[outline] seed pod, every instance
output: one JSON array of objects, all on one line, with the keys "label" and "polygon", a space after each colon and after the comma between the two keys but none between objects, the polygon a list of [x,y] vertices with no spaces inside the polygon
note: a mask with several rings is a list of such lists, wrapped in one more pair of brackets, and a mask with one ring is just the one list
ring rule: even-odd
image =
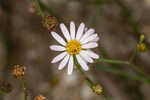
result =
[{"label": "seed pod", "polygon": [[25,66],[15,65],[13,69],[13,75],[19,80],[24,80],[24,78],[26,67]]}]

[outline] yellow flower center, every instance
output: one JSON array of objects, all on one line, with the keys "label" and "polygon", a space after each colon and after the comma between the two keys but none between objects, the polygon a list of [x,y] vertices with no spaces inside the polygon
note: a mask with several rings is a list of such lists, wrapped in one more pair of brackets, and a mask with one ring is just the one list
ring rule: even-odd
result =
[{"label": "yellow flower center", "polygon": [[68,42],[66,46],[66,49],[69,54],[74,55],[78,54],[81,50],[82,48],[81,49],[81,44],[76,40],[72,40]]}]

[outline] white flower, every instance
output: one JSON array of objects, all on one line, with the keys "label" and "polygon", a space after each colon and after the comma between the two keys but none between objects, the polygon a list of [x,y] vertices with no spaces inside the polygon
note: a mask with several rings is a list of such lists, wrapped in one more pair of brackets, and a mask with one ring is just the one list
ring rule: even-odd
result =
[{"label": "white flower", "polygon": [[68,73],[69,75],[72,74],[74,66],[74,59],[76,56],[77,61],[86,72],[88,70],[88,66],[87,63],[93,63],[93,59],[98,59],[99,57],[99,55],[98,55],[90,50],[90,49],[95,48],[98,46],[97,42],[99,39],[98,35],[96,34],[94,29],[90,28],[90,29],[85,28],[85,24],[83,23],[81,23],[76,32],[75,22],[70,22],[70,31],[68,31],[68,30],[64,24],[60,24],[60,28],[66,40],[65,40],[55,32],[51,32],[51,34],[53,37],[60,45],[52,45],[51,44],[50,49],[56,51],[61,51],[61,53],[55,57],[52,61],[52,63],[55,63],[61,61],[58,68],[59,70],[63,69],[68,63]]}]

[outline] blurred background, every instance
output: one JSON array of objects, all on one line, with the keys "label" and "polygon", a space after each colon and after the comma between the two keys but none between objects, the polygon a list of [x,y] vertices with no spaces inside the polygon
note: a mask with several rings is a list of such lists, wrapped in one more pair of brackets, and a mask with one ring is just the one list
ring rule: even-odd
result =
[{"label": "blurred background", "polygon": [[[33,100],[35,96],[42,94],[50,100],[108,100],[102,95],[98,95],[94,94],[92,90],[88,87],[80,73],[76,69],[71,76],[67,76],[67,70],[65,69],[60,72],[57,68],[58,64],[51,64],[51,59],[58,54],[48,49],[50,44],[56,44],[56,42],[51,36],[48,30],[44,27],[42,18],[38,15],[37,10],[33,2],[29,0],[0,0],[0,84],[7,82],[11,84],[11,92],[0,95],[0,100],[23,100],[23,91],[21,87],[21,82],[15,78],[12,74],[13,66],[17,64],[26,66],[26,75],[25,73],[27,89],[29,89],[29,93],[28,100]],[[99,35],[100,39],[99,43],[99,47],[96,51],[99,53],[102,58],[107,58],[123,60],[128,60],[133,53],[139,40],[140,34],[144,34],[146,39],[146,44],[149,45],[150,41],[150,0],[40,0],[41,7],[44,13],[48,15],[56,17],[57,20],[63,20],[63,22],[68,23],[71,21],[75,21],[77,27],[81,22],[85,22],[86,27],[90,28],[90,27],[94,28]],[[139,78],[132,77],[132,75],[138,75],[138,73],[133,70],[129,67],[125,65],[112,65],[104,63],[100,63],[96,64],[90,64],[90,70],[86,73],[94,82],[102,85],[109,100],[150,100],[150,85]],[[135,64],[140,66],[143,69],[150,75],[150,59],[149,46],[146,51],[141,53],[137,53],[134,62]],[[133,74],[129,76],[127,73]]]}]

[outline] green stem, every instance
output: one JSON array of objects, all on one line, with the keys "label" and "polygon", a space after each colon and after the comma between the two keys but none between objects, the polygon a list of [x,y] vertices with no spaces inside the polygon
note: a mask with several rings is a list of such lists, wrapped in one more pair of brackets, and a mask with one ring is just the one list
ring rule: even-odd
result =
[{"label": "green stem", "polygon": [[0,95],[2,95],[4,93],[1,89],[0,91]]},{"label": "green stem", "polygon": [[94,28],[96,26],[98,21],[97,22],[99,14],[99,13],[101,9],[100,10],[102,3],[102,1],[100,0],[95,0],[94,3],[94,11],[92,24]]},{"label": "green stem", "polygon": [[130,63],[132,63],[136,56],[137,52],[137,46],[136,48],[131,56],[129,60]]},{"label": "green stem", "polygon": [[50,14],[54,16],[58,19],[58,17],[54,11],[53,10],[53,9],[47,6],[40,1],[39,0],[39,4],[42,10],[45,10],[50,13]]},{"label": "green stem", "polygon": [[[74,56],[74,60],[75,64],[79,71],[82,75],[83,76],[85,81],[89,87],[93,90],[93,86],[95,86],[95,84],[88,78],[90,77],[87,77],[80,65],[79,63],[78,65],[78,63],[75,57]],[[105,98],[107,96],[102,93],[102,96],[103,94]],[[109,99],[107,98],[106,98],[107,100]],[[95,93],[95,92],[94,91],[94,93]],[[96,94],[97,94],[97,93],[96,92]]]},{"label": "green stem", "polygon": [[22,86],[24,93],[24,100],[27,100],[27,94],[25,85],[25,81],[23,79],[22,82]]},{"label": "green stem", "polygon": [[128,62],[126,61],[115,60],[109,59],[101,58],[94,61],[97,62],[104,62],[112,64],[128,64]]},{"label": "green stem", "polygon": [[77,67],[80,73],[81,73],[89,87],[92,88],[94,84],[86,75],[81,67],[77,62],[76,58],[74,56],[74,60],[75,64]]},{"label": "green stem", "polygon": [[146,72],[141,69],[140,68],[140,67],[134,64],[130,63],[127,64],[133,69],[145,76],[145,78],[147,78],[150,83],[150,77]]},{"label": "green stem", "polygon": [[105,99],[110,100],[106,93],[104,92],[102,93]]},{"label": "green stem", "polygon": [[112,64],[124,64],[129,66],[136,71],[142,75],[146,78],[148,79],[149,82],[150,80],[150,76],[146,73],[144,73],[146,72],[141,69],[140,68],[140,67],[134,64],[127,61],[116,60],[108,59],[100,58],[102,59],[97,59],[96,62],[104,62]]},{"label": "green stem", "polygon": [[44,18],[44,15],[41,9],[39,0],[34,0],[36,5],[37,5],[39,15],[43,18]]}]

